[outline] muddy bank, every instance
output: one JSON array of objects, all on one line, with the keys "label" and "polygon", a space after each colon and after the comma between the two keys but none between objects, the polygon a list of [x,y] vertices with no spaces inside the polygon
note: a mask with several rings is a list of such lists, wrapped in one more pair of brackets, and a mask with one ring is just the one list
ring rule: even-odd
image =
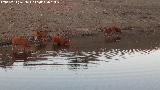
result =
[{"label": "muddy bank", "polygon": [[[70,38],[71,42],[71,44],[68,48],[62,47],[55,49],[58,50],[65,49],[73,51],[82,51],[80,50],[89,51],[87,50],[91,51],[103,49],[150,49],[159,48],[160,42],[160,35],[159,37],[160,31],[144,31],[138,30],[136,31],[122,31],[121,38],[119,41],[113,42],[115,41],[110,42],[106,41],[103,32],[97,32],[96,34],[89,36],[80,35],[78,36],[74,36]],[[54,50],[52,41],[49,41],[46,45],[48,46],[37,47],[37,51],[38,49],[50,50]],[[7,48],[5,49],[11,50],[12,45],[8,44],[10,45],[7,45],[1,46],[1,49]],[[31,49],[33,49],[34,45],[33,45]],[[34,50],[36,50],[35,47]]]},{"label": "muddy bank", "polygon": [[155,32],[142,32],[144,31],[140,32],[139,31],[133,32],[123,31],[121,40],[116,42],[109,42],[105,41],[105,39],[102,33],[98,33],[96,36],[84,37],[78,37],[74,39],[72,39],[73,43],[73,46],[71,46],[71,49],[85,50],[99,50],[100,48],[113,49],[153,49],[157,47],[159,47],[160,41],[159,39],[160,35],[159,37],[160,32],[159,31]]}]

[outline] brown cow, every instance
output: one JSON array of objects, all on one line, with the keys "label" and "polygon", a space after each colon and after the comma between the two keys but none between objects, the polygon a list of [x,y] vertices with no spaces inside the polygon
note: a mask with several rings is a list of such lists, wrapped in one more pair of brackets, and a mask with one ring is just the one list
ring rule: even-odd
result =
[{"label": "brown cow", "polygon": [[35,35],[36,39],[40,40],[47,41],[48,37],[46,36],[48,36],[48,32],[46,31],[34,31],[33,34],[34,37]]},{"label": "brown cow", "polygon": [[120,35],[121,35],[122,32],[120,28],[118,27],[113,26],[108,28],[107,27],[103,28],[103,30],[106,41],[116,41],[121,39]]},{"label": "brown cow", "polygon": [[104,33],[109,34],[122,33],[121,29],[117,27],[113,26],[113,27],[106,28],[108,27],[106,27],[102,30],[104,30]]},{"label": "brown cow", "polygon": [[54,36],[52,39],[53,41],[53,45],[62,46],[70,46],[71,43],[69,39],[64,38],[63,36],[57,35],[58,36]]},{"label": "brown cow", "polygon": [[20,46],[23,48],[25,48],[30,47],[28,39],[24,38],[26,37],[20,36],[14,36],[12,39],[12,45],[13,47]]}]

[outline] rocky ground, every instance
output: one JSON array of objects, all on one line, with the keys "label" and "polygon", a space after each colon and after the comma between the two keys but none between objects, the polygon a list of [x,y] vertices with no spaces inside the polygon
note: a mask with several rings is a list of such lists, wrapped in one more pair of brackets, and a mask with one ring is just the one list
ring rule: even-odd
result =
[{"label": "rocky ground", "polygon": [[[11,32],[11,34],[16,32],[17,33],[22,34],[30,32],[30,31],[35,29],[41,24],[46,25],[50,28],[47,29],[54,31],[53,33],[57,31],[66,30],[80,30],[81,28],[93,31],[97,30],[97,28],[105,26],[110,26],[115,25],[120,27],[124,30],[139,30],[143,31],[150,30],[159,30],[160,26],[160,1],[158,0],[104,0],[60,0],[59,3],[41,4],[33,4],[35,3],[29,4],[24,3],[22,4],[15,4],[17,3],[7,4],[1,3],[0,6],[0,32]],[[26,0],[22,0],[20,1],[24,1]],[[34,0],[29,0],[32,1]]]}]

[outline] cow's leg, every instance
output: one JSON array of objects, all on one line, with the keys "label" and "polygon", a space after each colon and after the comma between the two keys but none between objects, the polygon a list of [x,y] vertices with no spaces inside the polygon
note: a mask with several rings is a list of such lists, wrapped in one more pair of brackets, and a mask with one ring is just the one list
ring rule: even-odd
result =
[{"label": "cow's leg", "polygon": [[14,43],[12,46],[12,50],[15,50],[16,46]]}]

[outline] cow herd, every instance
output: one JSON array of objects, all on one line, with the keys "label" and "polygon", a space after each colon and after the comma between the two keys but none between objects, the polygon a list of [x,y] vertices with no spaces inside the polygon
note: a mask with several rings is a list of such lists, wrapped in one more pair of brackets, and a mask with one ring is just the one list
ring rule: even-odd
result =
[{"label": "cow herd", "polygon": [[26,48],[28,48],[34,46],[40,46],[48,44],[48,42],[52,42],[53,45],[60,46],[60,47],[63,46],[70,46],[70,40],[69,38],[65,38],[64,36],[59,34],[52,36],[51,37],[48,33],[50,32],[48,31],[33,31],[31,36],[29,37],[20,36],[16,35],[12,37],[12,45],[13,49],[17,47],[21,47],[25,49]]},{"label": "cow herd", "polygon": [[[33,46],[37,46],[35,45],[39,46],[48,44],[48,42],[52,42],[53,46],[66,47],[71,46],[72,40],[71,42],[71,37],[69,35],[71,34],[66,34],[68,35],[67,37],[65,33],[65,35],[63,34],[59,34],[61,33],[52,36],[50,35],[50,31],[44,30],[42,31],[41,29],[40,31],[36,30],[31,32],[33,33],[29,36],[28,37],[24,36],[17,35],[13,35],[11,39],[11,44],[13,48],[13,49],[17,47],[20,47],[25,49]],[[114,42],[121,39],[121,34],[122,32],[120,28],[115,26],[111,26],[113,27],[104,27],[99,29],[103,32],[103,33],[105,40],[105,41]]]}]

